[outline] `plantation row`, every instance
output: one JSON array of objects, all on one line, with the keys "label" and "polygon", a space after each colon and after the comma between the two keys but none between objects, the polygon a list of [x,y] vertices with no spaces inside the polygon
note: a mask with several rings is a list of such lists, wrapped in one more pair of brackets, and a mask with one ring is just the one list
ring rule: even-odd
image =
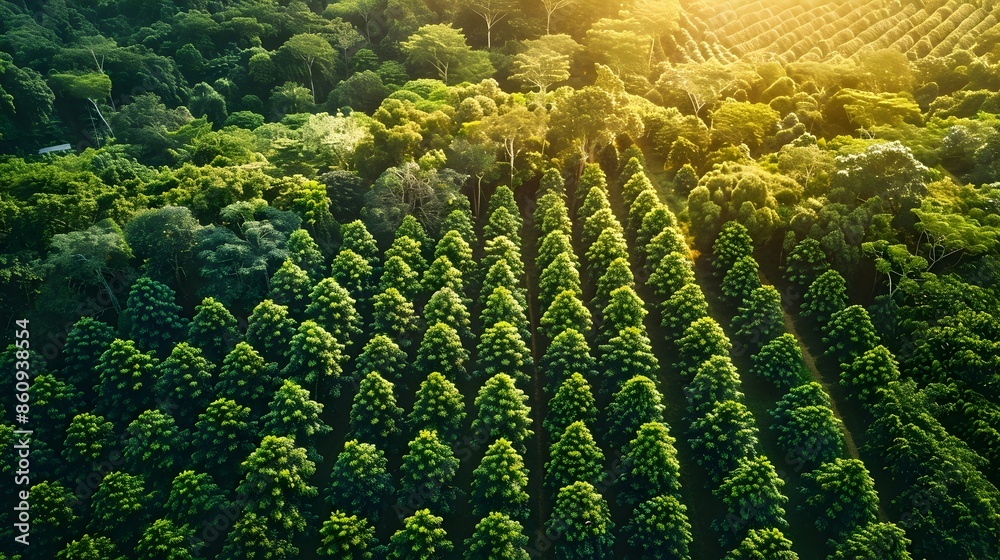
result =
[{"label": "plantation row", "polygon": [[676,60],[680,62],[703,62],[713,58],[725,63],[749,56],[775,57],[783,63],[805,60],[821,61],[833,55],[849,57],[868,51],[894,49],[904,53],[912,60],[930,56],[945,56],[954,50],[971,48],[981,36],[997,26],[1000,21],[997,10],[963,0],[950,0],[929,11],[913,3],[889,2],[882,0],[847,0],[839,2],[783,2],[775,3],[747,2],[700,3],[691,7],[681,19],[675,42],[677,46]]}]

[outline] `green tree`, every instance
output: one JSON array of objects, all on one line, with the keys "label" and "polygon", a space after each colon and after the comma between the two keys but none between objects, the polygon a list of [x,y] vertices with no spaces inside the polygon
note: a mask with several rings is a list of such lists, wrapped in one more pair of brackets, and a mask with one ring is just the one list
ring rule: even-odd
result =
[{"label": "green tree", "polygon": [[110,535],[114,538],[129,538],[146,521],[152,501],[153,494],[146,492],[144,478],[121,471],[113,471],[104,476],[92,497],[91,516],[88,527],[92,531]]},{"label": "green tree", "polygon": [[480,464],[473,472],[472,491],[473,516],[484,517],[495,511],[514,520],[526,521],[529,515],[528,475],[523,459],[508,439],[502,437],[489,445]]},{"label": "green tree", "polygon": [[427,261],[423,254],[423,247],[420,242],[412,238],[408,235],[399,235],[397,229],[397,234],[389,248],[384,252],[384,259],[387,261],[393,257],[399,256],[409,267],[414,272],[419,275],[424,273],[427,268]]},{"label": "green tree", "polygon": [[436,431],[441,441],[453,445],[457,440],[463,428],[466,415],[464,398],[454,384],[438,372],[432,372],[421,384],[417,392],[413,408],[408,418],[409,425],[414,431],[425,430]]},{"label": "green tree", "polygon": [[355,308],[355,301],[347,290],[342,287],[332,278],[325,278],[315,285],[310,295],[310,302],[306,310],[306,315],[327,331],[342,348],[349,347],[352,343],[352,339],[361,332],[361,318]]},{"label": "green tree", "polygon": [[325,268],[325,259],[318,245],[308,231],[304,229],[296,229],[289,234],[286,246],[288,257],[293,263],[305,271],[314,282],[318,281],[324,276]]},{"label": "green tree", "polygon": [[543,426],[549,434],[550,441],[557,442],[569,424],[579,421],[593,426],[597,416],[596,402],[589,383],[579,372],[575,372],[564,380],[548,404],[548,411],[543,422]]},{"label": "green tree", "polygon": [[649,188],[641,191],[632,202],[628,210],[627,223],[628,230],[632,237],[636,237],[646,215],[651,212],[661,204],[659,197],[653,188]]},{"label": "green tree", "polygon": [[737,547],[725,555],[724,560],[756,560],[760,559],[773,560],[798,560],[798,556],[792,549],[792,542],[784,536],[780,529],[774,528],[765,529],[751,529]]},{"label": "green tree", "polygon": [[531,340],[530,327],[525,310],[509,288],[502,286],[497,286],[492,292],[487,295],[485,305],[480,315],[480,322],[485,328],[501,322],[505,322],[517,327],[522,339],[526,341]]},{"label": "green tree", "polygon": [[308,320],[299,325],[289,347],[290,361],[280,374],[287,379],[303,385],[318,387],[320,381],[331,380],[330,396],[337,397],[340,393],[339,380],[342,373],[342,348],[330,334],[315,322]]},{"label": "green tree", "polygon": [[116,339],[102,355],[97,364],[97,369],[100,373],[100,384],[98,388],[100,408],[106,410],[106,417],[123,427],[137,416],[140,411],[150,408],[153,403],[153,390],[156,376],[157,360],[148,354],[141,352],[131,340]]},{"label": "green tree", "polygon": [[383,292],[391,288],[395,288],[398,291],[405,297],[412,298],[419,292],[420,286],[419,275],[414,271],[410,267],[399,255],[386,259],[380,280],[379,286],[379,290]]},{"label": "green tree", "polygon": [[[238,487],[238,493],[254,497],[245,504],[243,520],[249,513],[276,530],[280,529],[291,535],[293,531],[303,531],[306,521],[301,508],[303,500],[316,496],[317,490],[307,482],[315,472],[315,464],[307,458],[306,449],[295,447],[295,441],[290,437],[265,435],[260,444],[241,465],[240,470],[244,476]],[[283,547],[275,547],[276,552]],[[280,469],[273,466],[282,465]]]},{"label": "green tree", "polygon": [[753,365],[751,369],[752,374],[767,379],[781,389],[787,390],[801,384],[809,378],[803,359],[802,352],[797,339],[791,333],[785,333],[772,339],[761,347],[759,351],[752,355]]},{"label": "green tree", "polygon": [[863,462],[857,459],[836,458],[819,466],[813,470],[803,474],[804,482],[802,489],[808,509],[814,513],[816,529],[827,534],[837,536],[852,532],[856,529],[877,521],[878,507],[878,499],[873,480]]},{"label": "green tree", "polygon": [[878,523],[873,522],[852,531],[842,542],[837,544],[837,550],[829,557],[833,560],[858,560],[875,557],[887,560],[910,560],[912,557],[908,551],[911,540],[906,537],[904,530],[893,523],[882,522]]},{"label": "green tree", "polygon": [[616,289],[625,287],[635,289],[635,280],[629,264],[627,260],[622,258],[618,258],[611,262],[607,270],[600,277],[597,282],[594,296],[591,302],[592,305],[598,308],[602,308],[606,306],[611,299],[611,295]]},{"label": "green tree", "polygon": [[466,306],[458,292],[449,287],[445,286],[432,293],[433,294],[424,308],[424,319],[429,324],[440,322],[448,324],[454,328],[463,340],[470,340],[472,336],[471,319]]},{"label": "green tree", "polygon": [[318,441],[318,436],[330,432],[331,428],[323,422],[320,416],[325,406],[321,403],[311,400],[309,392],[291,380],[286,379],[282,385],[275,393],[269,406],[269,412],[261,418],[262,434],[290,438],[310,451],[310,458],[320,462],[321,458],[315,451],[315,445]]},{"label": "green tree", "polygon": [[384,452],[372,444],[360,442],[355,439],[346,442],[343,449],[338,455],[332,469],[328,500],[337,509],[358,514],[370,520],[378,520],[382,511],[394,492],[392,475],[388,471],[388,464]]},{"label": "green tree", "polygon": [[712,248],[713,265],[717,274],[723,274],[730,270],[740,258],[753,256],[753,241],[746,228],[738,222],[731,221],[724,224]]},{"label": "green tree", "polygon": [[591,355],[589,346],[584,336],[574,328],[568,328],[563,330],[552,339],[540,361],[540,369],[547,380],[547,388],[552,392],[574,373],[579,373],[585,377],[590,377],[596,370],[596,361]]},{"label": "green tree", "polygon": [[558,490],[552,514],[545,526],[551,531],[557,531],[563,538],[556,543],[557,557],[566,560],[605,560],[612,557],[614,541],[613,531],[614,527],[606,501],[588,481],[577,481]]},{"label": "green tree", "polygon": [[572,235],[573,227],[569,216],[569,212],[564,199],[565,195],[558,192],[549,192],[544,195],[540,194],[537,202],[538,206],[533,214],[534,223],[539,233],[539,237],[543,238],[553,231],[560,231],[568,235]]},{"label": "green tree", "polygon": [[472,423],[473,432],[486,434],[489,441],[502,437],[519,446],[520,452],[525,453],[525,442],[532,436],[530,410],[527,405],[528,397],[522,390],[516,387],[514,378],[504,373],[498,373],[487,380],[480,389],[475,401],[478,412]]},{"label": "green tree", "polygon": [[202,410],[214,393],[213,373],[214,365],[204,358],[200,350],[186,342],[181,342],[175,346],[168,357],[158,365],[158,379],[155,386],[157,392],[169,405],[175,414],[182,417],[187,417]]},{"label": "green tree", "polygon": [[441,80],[447,84],[450,77],[460,81],[477,81],[492,74],[494,70],[486,53],[472,50],[466,43],[465,36],[449,24],[429,24],[421,27],[406,41],[402,42],[400,46],[407,55],[407,60],[413,64],[430,66]]},{"label": "green tree", "polygon": [[469,374],[466,368],[466,364],[469,360],[469,352],[463,347],[461,339],[457,331],[453,327],[442,322],[438,322],[427,328],[418,349],[415,364],[416,370],[421,373],[439,372],[450,380],[463,379],[469,379]]},{"label": "green tree", "polygon": [[736,307],[741,305],[748,300],[752,292],[762,286],[758,271],[759,265],[752,256],[746,256],[738,259],[725,274],[721,286],[721,291],[731,306]]},{"label": "green tree", "polygon": [[687,517],[686,508],[675,495],[666,494],[655,496],[643,502],[636,507],[628,526],[629,544],[642,551],[643,557],[655,560],[680,559],[689,558],[689,548],[692,542],[691,528]]},{"label": "green tree", "polygon": [[667,299],[684,286],[695,282],[695,278],[693,265],[689,258],[680,252],[672,252],[660,259],[646,283],[654,288],[654,293]]},{"label": "green tree", "polygon": [[692,419],[703,416],[711,407],[714,403],[729,400],[743,402],[744,394],[740,391],[741,383],[739,373],[728,356],[715,355],[706,360],[698,369],[691,381],[684,390],[688,405],[687,410],[688,417]]},{"label": "green tree", "polygon": [[408,237],[417,243],[420,247],[421,255],[425,261],[429,260],[434,251],[434,243],[427,233],[423,226],[416,217],[412,215],[404,216],[394,235],[394,245],[402,237]]},{"label": "green tree", "polygon": [[755,456],[758,443],[758,434],[752,413],[739,401],[721,401],[713,404],[705,414],[691,423],[690,434],[690,443],[697,457],[696,462],[706,467],[713,484],[717,484],[738,466],[739,461],[745,458]]},{"label": "green tree", "polygon": [[187,321],[182,318],[180,305],[175,304],[175,292],[165,285],[142,276],[132,285],[126,308],[123,312],[119,322],[121,332],[126,333],[130,339],[135,341],[137,346],[145,350],[160,353],[182,339],[187,329]]},{"label": "green tree", "polygon": [[592,193],[598,193],[600,196],[596,198],[604,203],[591,214],[583,214],[588,208],[588,202],[590,202],[590,197],[584,201],[584,205],[581,209],[581,219],[582,225],[580,233],[580,239],[584,248],[589,249],[596,241],[600,235],[606,230],[622,230],[621,226],[609,205],[606,201],[606,195],[599,189],[591,189]]},{"label": "green tree", "polygon": [[263,410],[268,398],[273,394],[274,380],[277,375],[277,367],[273,364],[269,363],[246,342],[240,342],[235,347],[224,359],[215,389],[215,394],[220,397],[231,399],[249,406],[254,412],[258,416]]},{"label": "green tree", "polygon": [[126,558],[120,555],[116,547],[111,539],[104,536],[92,537],[88,534],[84,534],[79,540],[72,541],[56,555],[57,560],[123,560]]},{"label": "green tree", "polygon": [[124,228],[125,238],[137,257],[144,260],[144,270],[151,278],[163,280],[172,279],[175,286],[180,287],[187,276],[185,269],[190,270],[193,256],[192,250],[197,242],[197,236],[201,227],[189,208],[181,206],[165,206],[161,208],[147,210],[139,214],[127,223]]},{"label": "green tree", "polygon": [[878,343],[878,337],[869,314],[866,309],[859,305],[853,305],[833,314],[823,330],[823,343],[827,345],[826,354],[842,364],[851,363],[868,351],[874,349]]},{"label": "green tree", "polygon": [[115,339],[114,329],[108,324],[89,317],[82,317],[73,326],[67,335],[62,352],[64,363],[62,371],[67,380],[75,387],[88,390],[97,385],[98,381],[96,374],[98,371],[96,367],[101,356],[110,346]]},{"label": "green tree", "polygon": [[[470,276],[476,269],[476,265],[473,259],[473,255],[472,246],[459,231],[453,230],[448,230],[438,242],[434,251],[434,259],[436,260],[442,257],[446,257],[451,264],[456,267],[462,272],[463,276]],[[465,216],[467,215],[460,210],[453,211]],[[468,233],[464,235],[474,235],[474,233]]]},{"label": "green tree", "polygon": [[380,264],[378,247],[375,239],[360,219],[355,221],[341,225],[341,240],[342,238],[341,250],[349,249],[366,259],[373,270],[378,269]]},{"label": "green tree", "polygon": [[[449,237],[449,233],[453,231],[465,242],[465,246],[469,247],[469,253],[471,256],[471,247],[476,246],[478,242],[472,220],[471,212],[460,208],[456,208],[449,213],[442,222],[441,231],[444,232],[437,244],[441,245],[445,238]],[[435,247],[435,257],[439,256],[437,247]],[[464,258],[458,260],[464,263]],[[453,257],[449,255],[450,260]]]},{"label": "green tree", "polygon": [[337,558],[343,560],[370,560],[372,556],[371,549],[376,547],[375,529],[366,519],[335,510],[331,514],[330,518],[324,522],[320,530],[321,545],[317,552],[320,556]]},{"label": "green tree", "polygon": [[297,324],[289,315],[288,307],[276,304],[270,300],[264,300],[255,307],[248,318],[246,337],[246,342],[261,354],[268,362],[285,363],[288,350],[291,342],[296,332]]},{"label": "green tree", "polygon": [[555,257],[551,262],[542,272],[539,278],[539,306],[543,314],[546,312],[558,295],[567,290],[572,291],[578,299],[583,296],[580,284],[580,275],[574,263],[571,254],[564,252]]},{"label": "green tree", "polygon": [[600,325],[598,340],[602,341],[607,340],[627,328],[645,329],[644,320],[647,313],[644,303],[632,287],[625,287],[616,288],[610,295],[609,303],[604,307],[602,314],[602,321]]},{"label": "green tree", "polygon": [[706,316],[695,320],[683,331],[683,335],[677,340],[677,360],[674,365],[687,381],[692,379],[700,365],[713,356],[728,356],[732,349],[732,345],[722,329],[714,319]]},{"label": "green tree", "polygon": [[559,292],[539,321],[539,330],[548,340],[553,341],[556,336],[567,329],[573,329],[580,333],[589,333],[592,326],[591,314],[574,291],[570,289]]},{"label": "green tree", "polygon": [[[797,402],[799,397],[796,393],[790,392],[780,399],[771,413],[775,420],[771,427],[777,434],[779,445],[788,452],[791,459],[809,467],[832,460],[841,454],[843,446],[842,425],[841,421],[834,417],[828,398],[825,393],[821,393],[824,402],[820,404],[808,404]],[[803,387],[815,387],[811,384]]]},{"label": "green tree", "polygon": [[479,375],[487,378],[499,373],[505,373],[513,378],[526,384],[531,380],[527,372],[532,363],[530,351],[516,328],[508,322],[500,322],[483,329],[477,349],[477,367]]},{"label": "green tree", "polygon": [[429,509],[422,509],[415,512],[403,521],[403,527],[393,534],[390,540],[387,560],[408,560],[412,559],[427,560],[442,560],[454,549],[453,544],[447,537],[445,530],[441,526],[444,519],[433,515]]},{"label": "green tree", "polygon": [[606,434],[607,440],[619,448],[633,438],[641,426],[650,422],[659,422],[663,420],[664,407],[661,395],[652,379],[641,375],[636,375],[624,383],[619,391],[614,394],[607,410],[607,419]]},{"label": "green tree", "polygon": [[219,557],[228,560],[234,560],[242,558],[259,558],[263,560],[291,560],[298,557],[300,550],[287,538],[288,534],[269,527],[265,516],[251,511],[246,511],[241,515],[227,535],[225,544]]},{"label": "green tree", "polygon": [[[521,280],[524,276],[524,265],[522,260],[519,246],[507,237],[502,235],[488,239],[485,243],[484,249],[486,255],[483,259],[481,265],[490,270],[497,261],[504,260],[509,267],[516,281],[512,284],[507,285],[521,287]],[[484,288],[487,286],[484,281]]]},{"label": "green tree", "polygon": [[698,284],[688,284],[677,291],[662,304],[662,325],[667,332],[666,337],[668,341],[675,341],[681,338],[684,332],[694,321],[708,316],[708,305],[703,292]]},{"label": "green tree", "polygon": [[494,261],[487,270],[487,274],[482,283],[481,290],[481,294],[489,294],[494,292],[497,287],[503,286],[510,289],[522,308],[527,309],[526,291],[521,285],[519,278],[515,276],[512,268],[508,262],[502,258]]},{"label": "green tree", "polygon": [[458,489],[452,485],[460,462],[449,447],[440,441],[435,431],[420,430],[414,440],[409,443],[409,451],[403,457],[400,469],[400,486],[399,497],[401,506],[415,502],[428,505],[444,513],[450,512],[453,503],[458,494]]},{"label": "green tree", "polygon": [[488,560],[492,559],[519,560],[527,560],[531,558],[525,548],[528,542],[528,537],[524,535],[521,523],[500,512],[489,512],[477,525],[472,537],[465,541],[467,551],[464,557],[468,560]]},{"label": "green tree", "polygon": [[151,476],[155,474],[176,472],[184,463],[182,457],[188,444],[187,431],[178,429],[175,423],[174,418],[158,410],[146,410],[127,426],[126,432],[127,436],[123,452],[126,463],[132,472],[141,473]]},{"label": "green tree", "polygon": [[731,326],[735,329],[737,336],[748,342],[752,348],[759,349],[784,332],[784,321],[781,302],[781,295],[774,286],[769,285],[754,289],[738,309],[737,314],[733,317]]},{"label": "green tree", "polygon": [[883,345],[877,345],[858,356],[851,362],[842,362],[841,367],[841,386],[848,390],[851,397],[857,400],[868,408],[878,403],[880,390],[892,382],[900,379],[900,374],[896,359],[890,351]]},{"label": "green tree", "polygon": [[560,438],[550,447],[550,459],[545,465],[544,479],[546,487],[556,490],[578,481],[584,481],[596,484],[602,480],[604,474],[603,467],[605,456],[584,423],[579,420],[567,426]]},{"label": "green tree", "polygon": [[668,255],[675,253],[679,253],[682,255],[689,255],[690,251],[682,234],[675,227],[668,227],[655,234],[643,248],[646,254],[645,269],[650,273],[657,270],[661,261]]},{"label": "green tree", "polygon": [[368,296],[372,288],[373,269],[365,258],[350,249],[341,249],[331,262],[330,275],[335,282],[347,289],[353,298],[357,301],[362,301],[364,297]]},{"label": "green tree", "polygon": [[204,473],[198,473],[192,470],[186,470],[181,472],[172,480],[165,506],[165,515],[179,526],[188,525],[195,526],[203,520],[211,519],[228,504],[222,491],[215,483],[211,475]]},{"label": "green tree", "polygon": [[270,279],[270,288],[269,297],[273,302],[287,307],[292,316],[300,320],[305,317],[305,311],[310,302],[310,295],[314,287],[313,281],[305,271],[289,259],[286,259],[282,266],[277,269]]},{"label": "green tree", "polygon": [[787,257],[785,267],[785,279],[791,284],[805,291],[819,277],[829,269],[827,257],[818,240],[810,237],[799,242]]},{"label": "green tree", "polygon": [[779,113],[766,104],[731,101],[725,101],[714,110],[711,115],[713,126],[712,135],[714,141],[723,145],[735,145],[746,144],[755,154],[761,147],[765,138],[778,131],[780,124],[780,117]]},{"label": "green tree", "polygon": [[116,454],[114,431],[113,425],[102,417],[85,412],[75,416],[67,429],[63,445],[62,456],[69,470],[89,468],[91,463],[106,460],[112,453]]},{"label": "green tree", "polygon": [[319,34],[311,33],[300,33],[289,38],[278,50],[279,55],[286,56],[295,61],[303,67],[308,80],[312,96],[312,103],[318,103],[314,75],[320,73],[327,73],[331,71],[336,61],[336,53],[330,43]]},{"label": "green tree", "polygon": [[451,260],[444,256],[435,259],[429,268],[425,271],[421,280],[421,286],[424,292],[432,294],[443,288],[448,288],[458,294],[465,294],[465,284],[462,272],[457,268],[453,266]]},{"label": "green tree", "polygon": [[648,378],[655,378],[659,370],[659,363],[652,351],[651,343],[644,330],[636,327],[628,327],[621,330],[606,343],[599,346],[600,357],[598,361],[599,370],[604,372],[604,381],[602,387],[602,393],[609,394],[616,392],[629,380],[637,376],[644,376]]},{"label": "green tree", "polygon": [[361,381],[358,393],[355,395],[350,414],[350,437],[363,441],[379,444],[383,447],[389,447],[389,443],[400,431],[404,411],[397,406],[392,383],[384,379],[377,372],[372,371]]},{"label": "green tree", "polygon": [[487,222],[484,226],[483,231],[484,236],[487,240],[500,236],[505,236],[509,239],[517,246],[521,246],[521,239],[519,231],[522,225],[522,220],[519,214],[512,214],[506,207],[500,206],[490,213]]},{"label": "green tree", "polygon": [[787,529],[784,506],[788,501],[781,491],[784,482],[778,475],[773,466],[765,456],[749,456],[739,460],[737,466],[721,483],[714,493],[725,505],[727,513],[724,518],[715,522],[715,527],[722,535],[720,540],[733,545],[742,540],[748,530],[774,528]]},{"label": "green tree", "polygon": [[625,448],[625,453],[622,461],[627,467],[616,481],[619,489],[618,502],[632,508],[644,501],[654,499],[658,496],[678,497],[680,493],[680,468],[674,444],[675,440],[669,433],[667,425],[660,421],[655,421],[642,424],[637,431],[635,436]]},{"label": "green tree", "polygon": [[193,560],[201,547],[194,541],[195,529],[187,525],[177,525],[169,519],[158,519],[146,528],[136,547],[135,552],[139,560]]},{"label": "green tree", "polygon": [[596,279],[604,274],[615,259],[622,258],[628,259],[629,254],[627,245],[623,233],[618,229],[605,229],[587,251],[586,256],[591,277]]},{"label": "green tree", "polygon": [[389,287],[373,298],[373,327],[378,334],[385,336],[398,345],[404,347],[408,347],[419,328],[414,310],[414,305],[396,287]]},{"label": "green tree", "polygon": [[208,296],[195,309],[195,314],[188,328],[187,339],[193,345],[201,349],[209,360],[218,363],[224,359],[241,337],[237,329],[237,320],[225,307],[222,303]]},{"label": "green tree", "polygon": [[846,281],[836,270],[828,270],[822,274],[814,281],[810,285],[803,295],[801,310],[802,315],[811,318],[824,327],[834,314],[846,308],[848,302]]},{"label": "green tree", "polygon": [[251,419],[251,409],[230,399],[220,398],[209,404],[203,413],[198,415],[192,439],[194,450],[192,457],[194,464],[199,465],[209,472],[224,471],[235,467],[254,450],[253,438],[256,433],[256,425]]},{"label": "green tree", "polygon": [[374,334],[355,360],[354,380],[358,382],[370,372],[375,371],[398,384],[402,382],[408,369],[408,356],[392,339],[383,334]]},{"label": "green tree", "polygon": [[573,250],[569,235],[562,231],[554,231],[547,234],[541,239],[536,257],[536,268],[544,271],[555,259],[559,255],[565,253],[569,256],[575,267],[579,268],[580,265],[579,260]]}]

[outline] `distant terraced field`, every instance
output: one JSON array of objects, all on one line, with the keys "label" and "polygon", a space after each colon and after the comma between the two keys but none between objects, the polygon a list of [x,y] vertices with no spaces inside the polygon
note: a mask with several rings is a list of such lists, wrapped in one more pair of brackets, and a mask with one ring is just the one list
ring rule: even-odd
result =
[{"label": "distant terraced field", "polygon": [[688,5],[680,19],[680,28],[675,35],[675,62],[703,62],[714,59],[724,62],[733,62],[740,59],[773,60],[785,63],[802,60],[818,61],[839,57],[852,57],[865,52],[890,48],[905,53],[912,61],[927,56],[943,56],[955,49],[974,48],[977,39],[1000,24],[1000,7],[988,8],[976,2],[958,0],[930,3],[900,2],[896,0],[810,0],[806,1],[786,0],[752,1],[732,0],[727,2],[701,1]]}]

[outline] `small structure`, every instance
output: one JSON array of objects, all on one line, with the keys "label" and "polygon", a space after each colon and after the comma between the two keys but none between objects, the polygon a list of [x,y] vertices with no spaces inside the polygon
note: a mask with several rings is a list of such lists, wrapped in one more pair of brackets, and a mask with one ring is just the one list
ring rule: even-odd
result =
[{"label": "small structure", "polygon": [[42,148],[38,152],[39,155],[56,152],[67,151],[73,149],[69,143]]}]

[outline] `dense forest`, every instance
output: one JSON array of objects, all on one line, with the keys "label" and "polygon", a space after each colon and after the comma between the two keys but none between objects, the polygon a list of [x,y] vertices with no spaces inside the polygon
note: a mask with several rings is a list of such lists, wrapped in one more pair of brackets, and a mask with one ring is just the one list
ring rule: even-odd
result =
[{"label": "dense forest", "polygon": [[1000,224],[1000,8],[988,0],[12,0],[0,5],[0,374],[1,560],[184,560],[403,559],[996,560],[1000,553]]}]

